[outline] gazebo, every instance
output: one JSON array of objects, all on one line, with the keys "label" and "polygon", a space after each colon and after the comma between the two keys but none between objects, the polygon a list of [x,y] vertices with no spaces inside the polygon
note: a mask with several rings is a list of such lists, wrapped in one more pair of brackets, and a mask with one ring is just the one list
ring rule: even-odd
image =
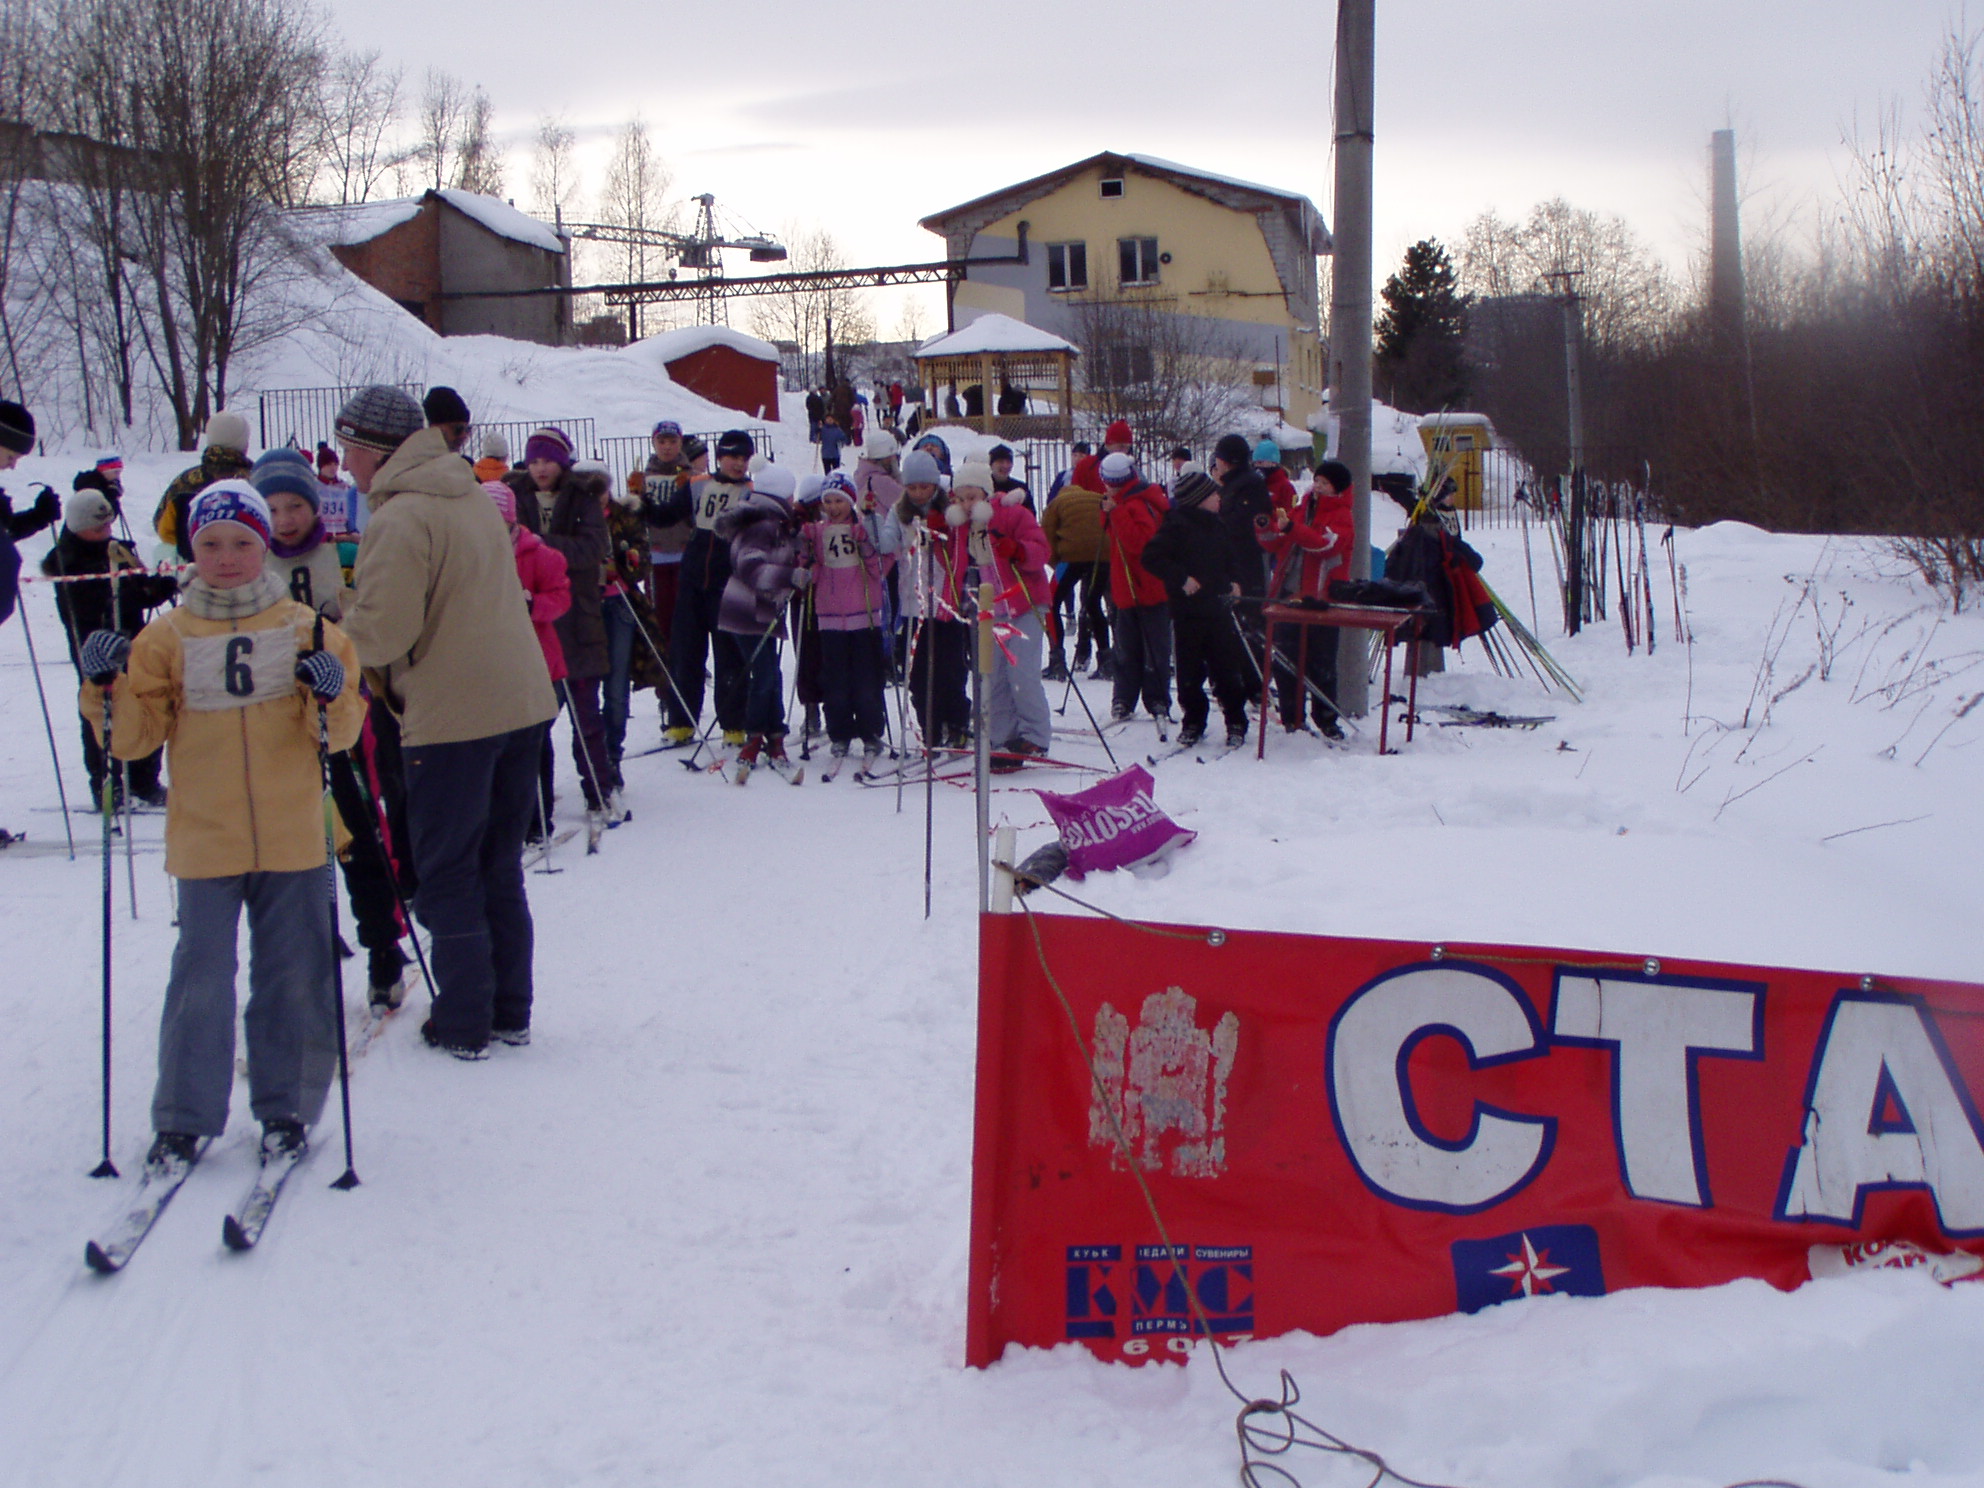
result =
[{"label": "gazebo", "polygon": [[[913,359],[929,400],[947,386],[961,401],[958,415],[946,407],[935,410],[951,422],[961,421],[985,434],[1006,438],[1072,439],[1073,430],[1072,363],[1079,352],[1074,343],[1003,314],[990,313],[924,344]],[[1056,401],[1053,413],[1029,413],[1030,392],[1038,388]]]}]

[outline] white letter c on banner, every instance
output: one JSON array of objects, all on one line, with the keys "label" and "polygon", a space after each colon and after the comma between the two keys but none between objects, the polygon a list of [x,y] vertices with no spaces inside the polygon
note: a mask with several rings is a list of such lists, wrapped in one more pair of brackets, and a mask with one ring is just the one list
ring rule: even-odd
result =
[{"label": "white letter c on banner", "polygon": [[1438,1139],[1420,1122],[1405,1068],[1411,1051],[1427,1035],[1444,1034],[1461,1041],[1474,1068],[1542,1055],[1548,1051],[1533,1008],[1515,985],[1488,968],[1449,962],[1391,972],[1361,987],[1335,1015],[1329,1036],[1328,1071],[1332,1112],[1347,1153],[1363,1180],[1383,1197],[1405,1206],[1461,1213],[1489,1208],[1512,1196],[1542,1171],[1554,1143],[1555,1119],[1504,1112],[1476,1102],[1471,1130],[1459,1143]]}]

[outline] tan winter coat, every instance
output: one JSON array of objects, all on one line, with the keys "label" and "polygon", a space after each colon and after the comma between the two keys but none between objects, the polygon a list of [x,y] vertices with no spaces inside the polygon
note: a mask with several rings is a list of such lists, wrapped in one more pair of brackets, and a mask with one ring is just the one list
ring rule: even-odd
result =
[{"label": "tan winter coat", "polygon": [[1070,484],[1057,494],[1040,519],[1040,527],[1048,539],[1054,562],[1089,564],[1105,558],[1100,494]]},{"label": "tan winter coat", "polygon": [[557,713],[552,683],[518,585],[512,541],[506,525],[465,461],[448,449],[438,429],[427,428],[409,438],[375,475],[367,498],[371,512],[362,537],[344,623],[375,690],[401,715],[403,742],[408,747],[486,738],[547,721]]},{"label": "tan winter coat", "polygon": [[[139,759],[165,744],[170,781],[166,826],[166,870],[179,878],[221,878],[252,872],[300,872],[323,866],[325,821],[316,705],[294,675],[297,656],[313,648],[314,610],[283,598],[255,615],[232,621],[199,619],[188,607],[177,607],[149,623],[132,643],[127,671],[113,684],[111,753],[122,760]],[[346,750],[358,739],[363,717],[356,652],[345,634],[326,622],[323,647],[345,665],[345,689],[327,711],[331,750]],[[101,737],[102,693],[86,682],[78,706]]]}]

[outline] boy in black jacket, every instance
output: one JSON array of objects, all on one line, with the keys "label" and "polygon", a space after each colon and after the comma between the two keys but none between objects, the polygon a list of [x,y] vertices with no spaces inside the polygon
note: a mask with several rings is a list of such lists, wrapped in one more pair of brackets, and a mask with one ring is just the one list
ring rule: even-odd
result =
[{"label": "boy in black jacket", "polygon": [[1210,711],[1204,688],[1208,676],[1225,717],[1229,749],[1244,744],[1248,730],[1249,665],[1230,606],[1242,590],[1240,565],[1219,510],[1223,492],[1208,476],[1194,472],[1181,477],[1172,495],[1172,505],[1141,557],[1146,570],[1165,585],[1173,627],[1178,693],[1182,715],[1178,744],[1188,748],[1202,739]]}]

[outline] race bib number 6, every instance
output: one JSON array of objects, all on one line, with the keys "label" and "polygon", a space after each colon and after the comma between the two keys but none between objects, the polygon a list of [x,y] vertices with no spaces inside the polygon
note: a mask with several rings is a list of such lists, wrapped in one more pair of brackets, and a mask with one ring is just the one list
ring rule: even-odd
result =
[{"label": "race bib number 6", "polygon": [[187,708],[193,711],[221,711],[295,695],[298,644],[293,628],[282,626],[270,629],[211,636],[188,637],[183,640],[183,687]]}]

